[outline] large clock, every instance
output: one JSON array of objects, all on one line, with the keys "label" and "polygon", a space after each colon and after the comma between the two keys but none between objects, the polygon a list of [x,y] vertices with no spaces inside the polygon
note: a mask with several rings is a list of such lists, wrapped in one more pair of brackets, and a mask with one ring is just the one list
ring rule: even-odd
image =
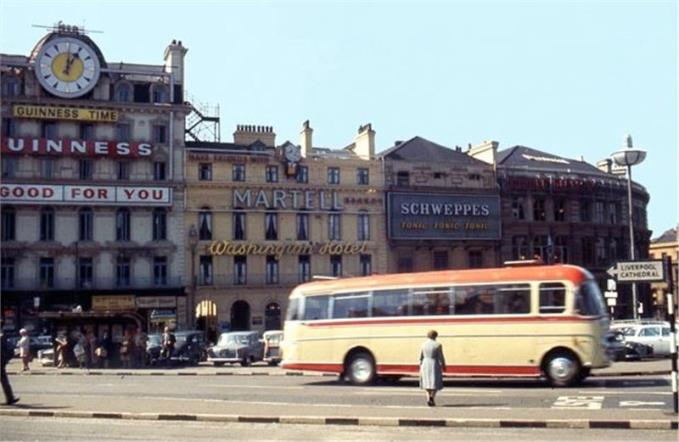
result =
[{"label": "large clock", "polygon": [[81,96],[92,90],[98,81],[100,73],[100,64],[98,56],[92,47],[79,39],[68,37],[56,37],[45,42],[37,54],[35,62],[35,73],[40,84],[51,94],[64,98],[73,98]]}]

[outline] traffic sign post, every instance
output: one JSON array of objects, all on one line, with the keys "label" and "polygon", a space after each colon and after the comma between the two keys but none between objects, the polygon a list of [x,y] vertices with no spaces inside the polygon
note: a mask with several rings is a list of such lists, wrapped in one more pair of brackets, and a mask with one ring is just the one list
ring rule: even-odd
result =
[{"label": "traffic sign post", "polygon": [[679,395],[677,390],[678,378],[677,349],[677,335],[675,317],[675,310],[676,310],[674,293],[675,287],[672,269],[672,260],[670,256],[665,256],[663,260],[663,268],[668,276],[667,283],[667,299],[668,305],[667,314],[667,318],[670,324],[671,344],[671,349],[672,369],[671,378],[673,397],[673,405],[675,414],[679,412]]}]

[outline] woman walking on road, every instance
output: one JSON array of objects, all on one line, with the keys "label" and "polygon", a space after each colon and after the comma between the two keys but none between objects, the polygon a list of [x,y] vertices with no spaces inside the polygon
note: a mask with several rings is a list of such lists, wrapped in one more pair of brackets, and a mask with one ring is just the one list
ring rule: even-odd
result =
[{"label": "woman walking on road", "polygon": [[420,387],[426,391],[429,406],[435,406],[435,396],[437,392],[443,388],[443,382],[442,375],[445,368],[445,361],[441,344],[436,341],[438,334],[435,330],[430,330],[427,334],[427,340],[422,344],[420,356]]},{"label": "woman walking on road", "polygon": [[20,335],[21,337],[17,344],[17,348],[19,348],[20,355],[23,365],[23,371],[29,371],[29,363],[31,359],[30,348],[30,338],[26,329],[22,328],[20,331]]}]

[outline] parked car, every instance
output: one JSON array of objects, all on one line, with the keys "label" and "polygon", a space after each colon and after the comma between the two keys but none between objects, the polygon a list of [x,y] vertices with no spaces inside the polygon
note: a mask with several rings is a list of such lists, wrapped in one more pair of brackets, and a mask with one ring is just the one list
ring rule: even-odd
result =
[{"label": "parked car", "polygon": [[610,358],[614,361],[637,360],[650,357],[653,355],[653,350],[650,346],[636,342],[627,341],[621,330],[612,330],[607,336],[608,345],[607,350]]},{"label": "parked car", "polygon": [[38,350],[37,355],[37,359],[39,363],[43,366],[54,366],[54,348],[47,348],[49,349]]},{"label": "parked car", "polygon": [[189,363],[193,365],[197,365],[206,359],[207,351],[207,345],[204,336],[204,332],[192,330],[193,331],[181,331],[175,332],[176,341],[174,351],[171,360],[175,362],[183,363],[181,362]]},{"label": "parked car", "polygon": [[618,322],[611,326],[612,330],[618,330],[624,335],[627,342],[634,342],[646,345],[652,348],[652,354],[655,356],[667,356],[671,354],[671,345],[670,326],[668,322],[662,321],[648,321],[642,320],[633,322]]},{"label": "parked car", "polygon": [[161,347],[161,334],[148,334],[148,340],[146,346],[146,351],[147,361],[148,365],[156,365],[160,359]]},{"label": "parked car", "polygon": [[270,330],[263,333],[264,353],[263,360],[272,366],[278,365],[282,359],[281,354],[280,345],[283,338],[283,331],[277,330]]},{"label": "parked car", "polygon": [[253,331],[245,331],[241,332],[236,332],[222,333],[219,337],[217,344],[208,349],[208,362],[212,362],[216,366],[221,366],[227,363],[239,363],[243,366],[249,365],[255,362],[263,360],[264,354],[264,346],[259,332]]}]

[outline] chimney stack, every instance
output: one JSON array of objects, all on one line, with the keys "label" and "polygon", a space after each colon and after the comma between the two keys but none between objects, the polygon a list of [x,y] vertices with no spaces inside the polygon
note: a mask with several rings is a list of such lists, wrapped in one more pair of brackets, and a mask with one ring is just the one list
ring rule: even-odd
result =
[{"label": "chimney stack", "polygon": [[368,123],[359,127],[357,136],[355,137],[354,144],[355,146],[353,150],[354,152],[359,158],[367,160],[374,158],[375,154],[375,133],[372,129],[371,123]]},{"label": "chimney stack", "polygon": [[259,140],[268,147],[275,147],[275,134],[272,126],[248,125],[237,125],[236,131],[233,134],[234,144],[247,146]]},{"label": "chimney stack", "polygon": [[470,142],[469,146],[469,150],[467,152],[468,155],[474,158],[478,159],[494,166],[496,165],[496,157],[497,151],[499,144],[497,141],[485,141],[480,144],[472,147]]},{"label": "chimney stack", "polygon": [[174,81],[176,85],[184,85],[184,58],[188,50],[188,49],[183,46],[181,41],[172,40],[172,41],[165,50],[164,55],[164,66],[166,72],[174,74]]},{"label": "chimney stack", "polygon": [[312,141],[313,130],[310,126],[309,120],[307,120],[303,124],[303,128],[300,134],[301,157],[304,158],[311,154],[313,146]]}]

